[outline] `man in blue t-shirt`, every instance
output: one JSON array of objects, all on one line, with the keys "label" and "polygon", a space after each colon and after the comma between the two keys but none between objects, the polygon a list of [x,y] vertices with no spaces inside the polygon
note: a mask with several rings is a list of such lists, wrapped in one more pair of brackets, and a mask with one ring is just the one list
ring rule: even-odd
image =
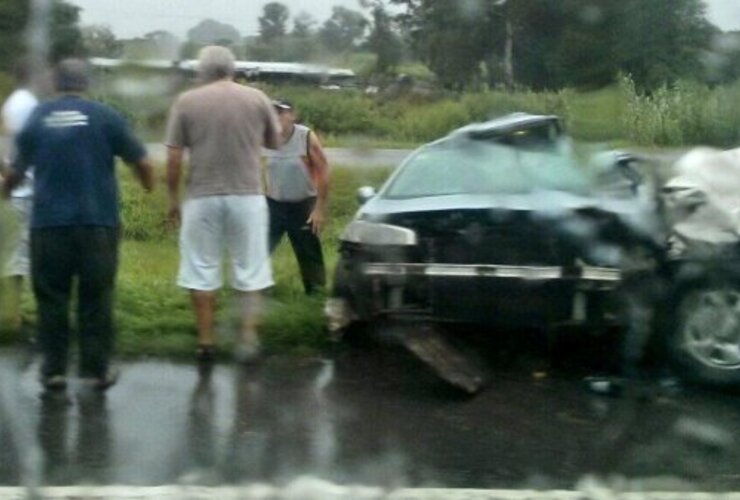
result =
[{"label": "man in blue t-shirt", "polygon": [[39,340],[43,355],[42,382],[47,389],[63,389],[66,385],[69,332],[69,307],[73,281],[77,277],[78,314],[77,318],[80,354],[79,376],[102,390],[116,382],[108,366],[114,343],[112,304],[118,256],[119,230],[118,188],[115,172],[115,157],[119,157],[132,166],[142,186],[149,192],[153,186],[153,171],[143,146],[132,134],[124,119],[110,107],[81,97],[88,87],[88,65],[80,60],[70,59],[60,62],[55,73],[55,85],[60,97],[37,106],[16,141],[17,157],[3,190],[6,195],[22,180],[28,166],[34,165],[35,185],[31,221],[31,273],[34,293],[37,301]]}]

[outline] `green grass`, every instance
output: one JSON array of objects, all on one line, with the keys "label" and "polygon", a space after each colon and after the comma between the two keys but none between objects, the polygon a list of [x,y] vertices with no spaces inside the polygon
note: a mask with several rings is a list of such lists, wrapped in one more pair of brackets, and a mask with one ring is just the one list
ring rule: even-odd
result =
[{"label": "green grass", "polygon": [[[175,280],[179,258],[176,235],[164,225],[166,199],[163,187],[151,195],[142,194],[127,171],[122,169],[122,214],[124,226],[124,239],[121,249],[121,261],[117,284],[116,316],[118,327],[118,352],[124,355],[191,356],[195,346],[195,328],[187,293],[175,286]],[[273,353],[305,354],[320,351],[328,345],[323,316],[323,298],[304,296],[295,258],[287,242],[283,242],[274,255],[273,264],[276,285],[268,295],[265,321],[262,331],[262,338],[267,351]],[[332,173],[332,188],[327,225],[322,239],[328,269],[331,274],[337,259],[338,237],[343,227],[356,211],[355,190],[362,185],[379,185],[388,174],[388,169],[351,169],[335,168]],[[226,289],[220,293],[218,320],[219,343],[227,350],[232,342],[237,318],[232,294]],[[0,341],[17,342],[19,336],[3,328],[7,323],[8,311],[3,309],[0,313]],[[25,293],[23,309],[27,318],[33,319],[34,305],[29,293]]]},{"label": "green grass", "polygon": [[626,132],[623,127],[625,107],[625,98],[615,86],[595,91],[583,93],[574,93],[568,96],[568,101],[570,109],[570,131],[578,140],[586,142],[607,142],[624,141]]}]

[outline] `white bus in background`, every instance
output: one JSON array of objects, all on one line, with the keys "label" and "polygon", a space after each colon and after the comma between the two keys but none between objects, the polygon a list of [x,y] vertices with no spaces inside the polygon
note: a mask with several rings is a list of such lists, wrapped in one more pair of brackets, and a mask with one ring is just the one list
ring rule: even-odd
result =
[{"label": "white bus in background", "polygon": [[[307,85],[318,86],[331,90],[337,90],[343,88],[351,88],[356,86],[356,74],[351,69],[335,68],[316,64],[302,63],[278,62],[236,61],[236,80],[247,82],[261,82],[273,84]],[[113,71],[117,69],[125,68],[160,71],[172,71],[189,78],[195,76],[197,60],[187,60],[177,61],[161,59],[137,60],[98,58],[90,58],[90,62],[92,66],[104,71]]]}]

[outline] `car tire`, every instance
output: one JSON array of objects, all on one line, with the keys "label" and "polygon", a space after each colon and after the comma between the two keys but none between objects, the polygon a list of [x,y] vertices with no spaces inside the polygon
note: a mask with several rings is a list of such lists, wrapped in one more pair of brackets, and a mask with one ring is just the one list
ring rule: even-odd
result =
[{"label": "car tire", "polygon": [[682,378],[696,383],[721,387],[731,386],[740,384],[740,281],[724,279],[697,283],[682,288],[674,297],[669,330],[666,337],[669,360]]}]

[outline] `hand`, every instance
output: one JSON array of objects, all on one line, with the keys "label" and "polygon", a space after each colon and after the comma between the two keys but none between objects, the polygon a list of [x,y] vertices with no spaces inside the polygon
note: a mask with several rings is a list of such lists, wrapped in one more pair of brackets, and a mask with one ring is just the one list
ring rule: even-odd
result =
[{"label": "hand", "polygon": [[168,212],[168,224],[173,228],[178,228],[181,222],[181,211],[180,204],[176,202],[171,202]]},{"label": "hand", "polygon": [[320,233],[323,228],[324,222],[324,210],[320,207],[315,207],[308,218],[307,222],[311,227],[313,233],[317,235]]}]

